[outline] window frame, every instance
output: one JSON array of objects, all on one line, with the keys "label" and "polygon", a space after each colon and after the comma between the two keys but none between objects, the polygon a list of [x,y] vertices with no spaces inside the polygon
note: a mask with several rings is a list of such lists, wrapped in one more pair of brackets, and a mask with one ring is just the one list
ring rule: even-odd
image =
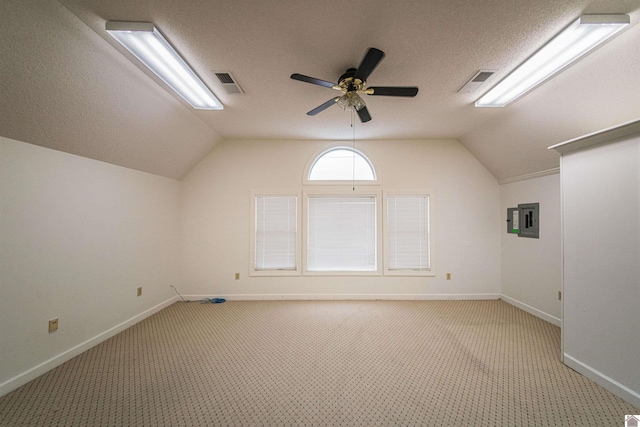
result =
[{"label": "window frame", "polygon": [[[302,271],[301,230],[302,222],[301,201],[301,196],[299,191],[252,191],[250,204],[251,208],[250,223],[251,221],[250,232],[250,263],[249,276],[252,277],[273,277],[300,276]],[[296,197],[296,217],[295,260],[295,269],[256,269],[256,234],[257,230],[256,223],[256,213],[257,208],[256,203],[258,197]]]},{"label": "window frame", "polygon": [[[342,187],[350,185],[358,187],[365,186],[378,186],[382,184],[380,170],[374,161],[362,150],[351,147],[343,143],[339,144],[331,143],[333,144],[326,145],[321,149],[316,151],[308,160],[305,166],[303,177],[303,186],[309,186]],[[309,180],[311,170],[317,161],[324,155],[334,150],[345,150],[354,151],[364,159],[370,166],[373,172],[375,180]]]},{"label": "window frame", "polygon": [[[308,181],[310,169],[323,154],[336,149],[354,149],[343,144],[332,143],[315,152],[309,159],[304,170],[302,187],[292,191],[283,190],[251,191],[250,240],[250,257],[249,276],[277,277],[290,276],[332,276],[336,277],[361,276],[433,277],[437,276],[435,267],[436,263],[436,229],[435,225],[436,195],[432,189],[394,190],[383,189],[379,167],[361,150],[354,150],[371,164],[376,181]],[[372,271],[308,271],[309,243],[309,196],[329,196],[344,197],[349,195],[370,196],[375,198],[376,269]],[[405,196],[405,195],[428,196],[429,256],[430,269],[389,269],[390,246],[389,231],[388,196]],[[296,198],[296,224],[295,269],[256,269],[256,201],[258,196],[272,196],[276,197],[289,196]]]},{"label": "window frame", "polygon": [[[303,192],[303,201],[302,213],[303,217],[302,228],[302,274],[305,276],[381,276],[383,271],[382,252],[383,247],[382,224],[382,193],[380,189],[366,188],[347,188],[344,185],[340,186],[326,186],[315,188],[305,189]],[[376,269],[371,271],[313,271],[308,270],[309,241],[309,196],[334,196],[338,197],[359,196],[370,196],[374,197],[375,203],[375,213],[376,217],[375,226],[376,239],[375,243],[376,255]]]},{"label": "window frame", "polygon": [[[436,198],[433,190],[418,190],[414,191],[404,190],[385,190],[383,193],[383,236],[384,244],[383,248],[384,260],[384,276],[409,277],[436,277],[436,272],[434,267],[435,243],[436,240],[434,236],[435,231],[434,222],[435,200]],[[390,259],[390,240],[389,233],[388,196],[412,196],[428,196],[428,228],[429,232],[428,236],[429,254],[429,269],[389,269]]]}]

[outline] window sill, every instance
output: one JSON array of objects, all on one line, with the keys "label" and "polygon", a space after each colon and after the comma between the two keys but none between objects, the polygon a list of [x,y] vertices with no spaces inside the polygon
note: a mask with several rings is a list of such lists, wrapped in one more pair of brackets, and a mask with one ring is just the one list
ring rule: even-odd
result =
[{"label": "window sill", "polygon": [[301,272],[298,270],[254,270],[249,273],[249,277],[285,277],[300,276]]}]

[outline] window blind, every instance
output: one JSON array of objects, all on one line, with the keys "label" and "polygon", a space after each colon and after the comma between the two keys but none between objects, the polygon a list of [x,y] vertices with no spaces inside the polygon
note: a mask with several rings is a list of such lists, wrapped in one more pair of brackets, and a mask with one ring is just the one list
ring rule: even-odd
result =
[{"label": "window blind", "polygon": [[297,196],[264,196],[256,196],[255,203],[256,214],[255,235],[255,270],[296,270],[297,203]]},{"label": "window blind", "polygon": [[310,195],[308,199],[308,229],[307,238],[308,242],[307,271],[376,271],[377,267],[376,240],[376,196],[322,196]]},{"label": "window blind", "polygon": [[388,262],[388,270],[430,270],[429,229],[429,195],[388,195],[387,200]]}]

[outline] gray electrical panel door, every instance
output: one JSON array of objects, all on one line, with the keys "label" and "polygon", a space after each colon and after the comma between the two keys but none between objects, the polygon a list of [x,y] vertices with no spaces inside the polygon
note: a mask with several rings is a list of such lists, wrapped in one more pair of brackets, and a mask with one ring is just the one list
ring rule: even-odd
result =
[{"label": "gray electrical panel door", "polygon": [[531,203],[529,204],[518,204],[519,218],[519,222],[518,237],[539,238],[539,203]]},{"label": "gray electrical panel door", "polygon": [[519,208],[507,208],[507,233],[518,234],[519,230]]}]

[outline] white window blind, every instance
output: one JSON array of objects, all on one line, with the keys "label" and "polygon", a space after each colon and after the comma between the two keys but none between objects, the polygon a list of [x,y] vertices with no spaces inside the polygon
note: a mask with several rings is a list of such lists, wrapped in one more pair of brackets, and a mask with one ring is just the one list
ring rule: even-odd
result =
[{"label": "white window blind", "polygon": [[388,261],[388,270],[430,270],[429,232],[429,195],[389,195],[387,199]]},{"label": "white window blind", "polygon": [[279,196],[265,195],[255,197],[256,220],[255,229],[255,270],[296,270],[297,203],[297,196]]},{"label": "white window blind", "polygon": [[308,242],[307,271],[376,271],[377,267],[376,244],[376,196],[322,196],[310,195],[308,199]]}]

